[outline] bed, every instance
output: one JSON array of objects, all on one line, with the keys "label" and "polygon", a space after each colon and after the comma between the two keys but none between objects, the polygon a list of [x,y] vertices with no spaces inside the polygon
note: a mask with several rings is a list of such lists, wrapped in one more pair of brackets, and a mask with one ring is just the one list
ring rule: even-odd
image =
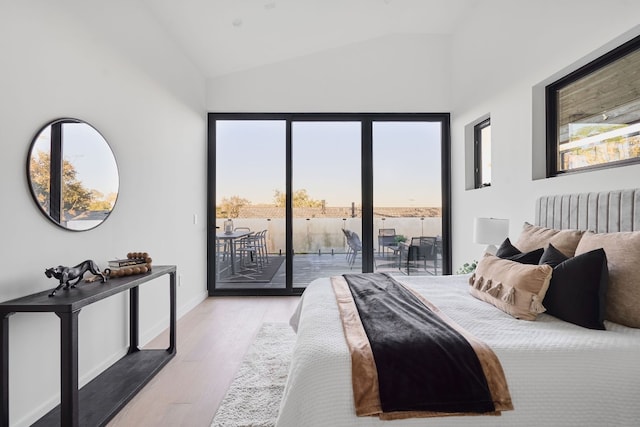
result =
[{"label": "bed", "polygon": [[[298,336],[276,426],[280,427],[347,426],[538,426],[542,425],[565,426],[638,426],[640,419],[640,329],[608,320],[603,321],[605,330],[585,328],[545,313],[538,314],[535,321],[519,320],[490,304],[470,295],[470,275],[434,277],[394,276],[398,281],[411,287],[430,301],[466,330],[489,345],[498,357],[505,373],[515,410],[503,412],[501,416],[459,416],[382,421],[375,417],[357,417],[355,413],[351,375],[351,360],[330,279],[322,278],[310,283],[290,321]],[[623,233],[640,229],[640,194],[640,190],[618,191],[542,197],[536,201],[535,227],[559,230],[571,229],[592,230],[602,233],[593,240],[597,245],[601,236],[630,236],[637,242],[636,233]],[[617,278],[621,264],[614,262],[617,241],[604,248],[611,252],[610,271]],[[638,281],[634,298],[640,299],[640,281]],[[640,311],[639,306],[630,308],[632,317]],[[629,299],[628,294],[616,295],[625,301]]]}]

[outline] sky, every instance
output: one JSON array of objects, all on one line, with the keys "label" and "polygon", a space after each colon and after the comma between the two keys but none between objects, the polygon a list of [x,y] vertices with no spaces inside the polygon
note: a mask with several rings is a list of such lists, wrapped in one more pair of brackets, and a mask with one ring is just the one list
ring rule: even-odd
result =
[{"label": "sky", "polygon": [[92,127],[83,123],[77,124],[64,124],[63,129],[63,157],[73,164],[78,174],[78,178],[86,188],[95,189],[106,195],[118,192],[119,182],[117,167],[114,155],[110,147],[101,134]]},{"label": "sky", "polygon": [[[374,174],[374,205],[382,207],[426,207],[441,206],[440,122],[375,122],[373,130]],[[285,122],[281,120],[263,121],[222,121],[216,123],[217,157],[216,172],[218,204],[223,197],[238,196],[249,200],[254,204],[273,204],[275,190],[285,191]],[[361,200],[360,185],[361,181],[360,122],[293,122],[292,127],[293,182],[294,190],[306,189],[310,197],[317,200],[325,200],[328,207],[343,207],[355,202],[358,206]]]},{"label": "sky", "polygon": [[[76,170],[78,180],[82,182],[85,188],[98,190],[106,196],[111,193],[118,193],[119,181],[116,160],[107,142],[95,128],[85,123],[64,123],[63,128],[63,158],[71,163]],[[33,152],[35,154],[38,150],[49,152],[50,148],[51,126],[47,126],[37,137]]]}]

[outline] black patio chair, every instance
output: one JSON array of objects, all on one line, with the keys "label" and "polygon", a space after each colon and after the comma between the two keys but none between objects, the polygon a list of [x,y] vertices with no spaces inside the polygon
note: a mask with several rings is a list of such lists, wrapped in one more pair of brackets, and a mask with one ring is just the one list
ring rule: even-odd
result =
[{"label": "black patio chair", "polygon": [[401,271],[404,263],[406,270],[406,274],[410,276],[411,268],[420,268],[417,266],[421,265],[426,272],[429,261],[434,268],[433,275],[437,274],[437,263],[438,257],[437,244],[438,238],[430,236],[422,236],[420,237],[412,237],[410,245],[406,247],[405,253],[406,257],[406,262],[399,264]]}]

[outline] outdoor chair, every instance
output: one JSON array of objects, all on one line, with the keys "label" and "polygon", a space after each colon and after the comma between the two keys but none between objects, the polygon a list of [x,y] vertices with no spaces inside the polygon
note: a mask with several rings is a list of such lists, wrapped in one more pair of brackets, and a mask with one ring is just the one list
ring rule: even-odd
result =
[{"label": "outdoor chair", "polygon": [[224,242],[220,239],[216,237],[215,242],[215,251],[216,255],[215,259],[216,271],[216,279],[221,279],[222,273],[227,271],[230,267],[230,261],[229,246],[227,242]]},{"label": "outdoor chair", "polygon": [[390,246],[397,246],[396,237],[396,233],[395,228],[380,228],[378,236],[378,254],[382,253],[384,256],[385,249]]},{"label": "outdoor chair", "polygon": [[357,233],[347,230],[343,230],[347,239],[347,243],[349,248],[347,255],[347,260],[350,267],[352,269],[356,259],[358,252],[362,252],[362,244],[360,239]]},{"label": "outdoor chair", "polygon": [[436,236],[436,239],[434,245],[433,264],[434,270],[434,274],[437,275],[438,273],[439,262],[442,258],[442,240],[441,236]]},{"label": "outdoor chair", "polygon": [[261,270],[263,266],[263,259],[260,255],[260,238],[258,233],[252,232],[249,227],[235,227],[233,231],[243,231],[250,232],[250,234],[236,240],[234,249],[240,265],[243,269],[249,269],[257,271]]},{"label": "outdoor chair", "polygon": [[235,250],[239,256],[241,265],[246,270],[262,271],[263,263],[264,259],[262,255],[261,240],[259,233],[252,233],[239,240]]},{"label": "outdoor chair", "polygon": [[346,258],[348,261],[352,251],[352,249],[350,243],[349,245],[349,241],[351,238],[352,233],[350,230],[342,229],[343,234],[345,235],[346,243],[347,247],[346,248]]},{"label": "outdoor chair", "polygon": [[256,233],[255,236],[255,245],[258,250],[258,257],[260,258],[263,265],[269,263],[267,247],[267,241],[266,234],[268,230],[263,230]]},{"label": "outdoor chair", "polygon": [[[429,236],[423,236],[419,237],[412,237],[410,245],[405,249],[406,259],[404,266],[406,269],[406,274],[410,276],[411,268],[419,268],[420,265],[427,272],[427,268],[428,262],[432,263],[434,269],[432,274],[437,274],[437,260],[438,258],[437,243],[438,238]],[[401,261],[400,268],[402,271],[403,264]]]}]

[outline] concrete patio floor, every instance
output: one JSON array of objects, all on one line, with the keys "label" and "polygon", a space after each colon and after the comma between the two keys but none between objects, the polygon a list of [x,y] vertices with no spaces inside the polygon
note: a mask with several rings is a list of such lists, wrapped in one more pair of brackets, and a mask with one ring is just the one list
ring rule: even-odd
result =
[{"label": "concrete patio floor", "polygon": [[[361,258],[358,254],[354,266],[350,267],[344,253],[336,254],[296,254],[293,259],[293,288],[304,288],[310,283],[317,278],[350,273],[356,273],[361,271],[360,267]],[[286,260],[280,266],[270,282],[266,283],[248,280],[244,281],[233,281],[233,283],[221,282],[216,283],[216,289],[285,289],[285,282]],[[386,272],[396,275],[406,275],[406,258],[402,264],[402,271],[398,267],[398,259],[388,252],[384,254],[375,252],[375,272]],[[432,264],[427,264],[427,269],[423,268],[421,262],[412,262],[409,275],[434,275],[434,269]],[[441,268],[438,268],[438,274],[442,274]]]}]

